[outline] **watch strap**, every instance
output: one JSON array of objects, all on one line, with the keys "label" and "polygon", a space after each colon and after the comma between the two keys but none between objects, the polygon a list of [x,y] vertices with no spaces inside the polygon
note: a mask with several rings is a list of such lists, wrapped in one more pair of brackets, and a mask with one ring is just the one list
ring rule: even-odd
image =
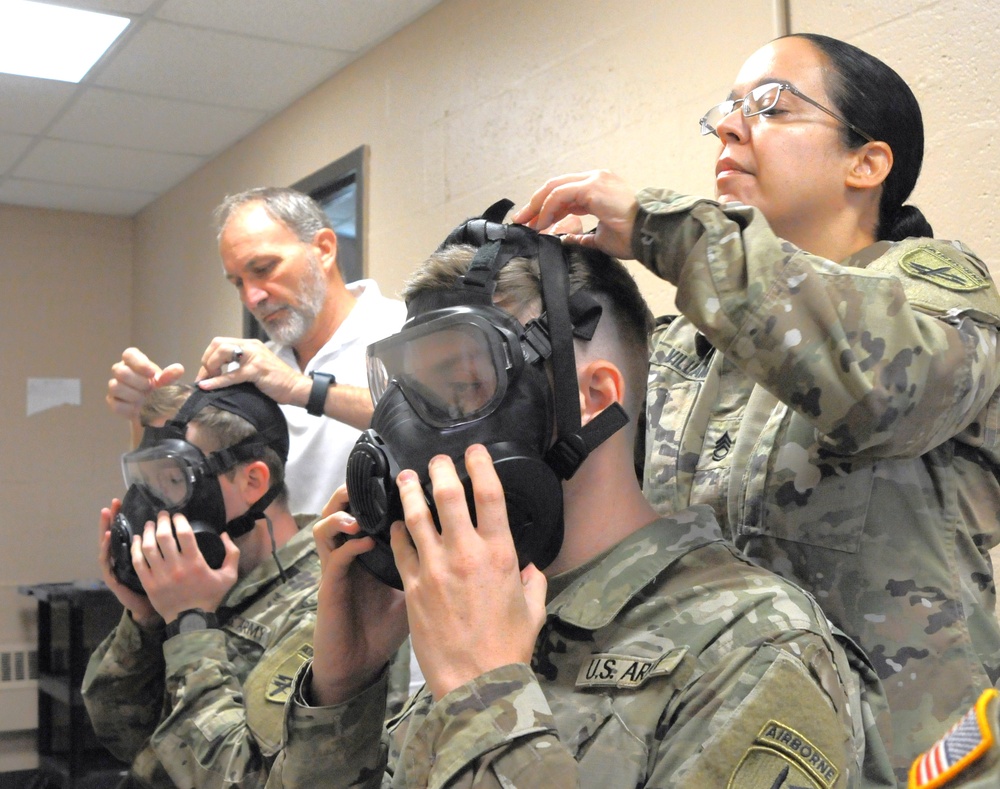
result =
[{"label": "watch strap", "polygon": [[182,629],[182,622],[188,617],[195,617],[200,620],[200,626],[190,629],[194,630],[201,629],[213,629],[218,627],[218,621],[215,613],[198,608],[184,610],[178,615],[176,619],[166,625],[166,637],[170,638],[180,633]]},{"label": "watch strap", "polygon": [[309,372],[309,376],[312,380],[312,386],[306,407],[307,412],[311,415],[316,416],[323,416],[325,412],[325,408],[327,393],[330,387],[336,383],[336,379],[333,374],[317,371]]}]

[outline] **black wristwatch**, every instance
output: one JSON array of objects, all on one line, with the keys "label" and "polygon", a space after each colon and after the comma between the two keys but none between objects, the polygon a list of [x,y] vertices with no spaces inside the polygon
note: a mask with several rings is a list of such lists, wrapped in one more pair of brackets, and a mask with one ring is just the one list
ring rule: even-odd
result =
[{"label": "black wristwatch", "polygon": [[182,611],[176,619],[166,625],[166,637],[170,638],[181,633],[185,633],[208,629],[218,628],[217,618],[214,612],[209,612],[196,608]]},{"label": "black wristwatch", "polygon": [[315,416],[323,416],[325,412],[325,405],[328,391],[331,386],[336,384],[336,377],[332,374],[316,371],[308,373],[313,382],[306,409],[309,414]]}]

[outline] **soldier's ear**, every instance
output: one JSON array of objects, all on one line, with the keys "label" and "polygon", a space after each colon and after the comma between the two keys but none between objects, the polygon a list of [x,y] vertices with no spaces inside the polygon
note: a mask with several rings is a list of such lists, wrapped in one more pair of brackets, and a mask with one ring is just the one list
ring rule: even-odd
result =
[{"label": "soldier's ear", "polygon": [[237,481],[247,506],[251,506],[259,500],[268,490],[270,483],[270,469],[263,460],[257,460],[245,464],[239,468]]},{"label": "soldier's ear", "polygon": [[875,141],[866,144],[850,152],[849,167],[845,182],[847,186],[856,189],[871,189],[880,187],[888,176],[893,166],[893,153],[887,142]]},{"label": "soldier's ear", "polygon": [[625,392],[624,377],[619,368],[611,362],[603,358],[591,361],[578,368],[578,374],[581,416],[581,424],[587,424],[590,420],[616,402],[623,403]]}]

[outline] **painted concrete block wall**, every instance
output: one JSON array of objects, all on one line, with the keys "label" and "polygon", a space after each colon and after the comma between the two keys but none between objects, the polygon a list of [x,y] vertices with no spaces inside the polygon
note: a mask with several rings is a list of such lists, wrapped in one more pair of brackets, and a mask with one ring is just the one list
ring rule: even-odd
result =
[{"label": "painted concrete block wall", "polygon": [[[602,166],[617,171],[636,186],[663,185],[694,193],[711,193],[715,143],[698,135],[697,120],[708,106],[724,98],[744,57],[779,32],[775,0],[707,0],[694,4],[680,0],[445,0],[439,6],[347,68],[153,204],[133,221],[0,207],[0,266],[8,286],[0,320],[6,338],[0,412],[5,413],[0,464],[5,525],[0,536],[0,643],[34,638],[28,603],[16,595],[16,584],[93,577],[97,509],[122,490],[116,460],[126,441],[124,427],[102,403],[109,367],[127,343],[137,344],[161,362],[182,361],[194,376],[202,350],[213,335],[240,332],[240,309],[218,261],[209,213],[224,194],[259,184],[291,184],[362,144],[370,145],[368,270],[390,294],[455,224],[504,195],[522,203],[547,176]],[[928,140],[924,172],[914,197],[941,236],[962,238],[1000,273],[1000,237],[995,208],[1000,201],[1000,145],[997,141],[996,76],[1000,71],[1000,18],[991,0],[789,0],[791,30],[824,32],[853,42],[888,61],[911,83],[924,109]],[[80,377],[83,406],[29,418],[23,412],[26,376]],[[672,309],[672,288],[637,269],[640,285],[660,313]]]},{"label": "painted concrete block wall", "polygon": [[995,279],[1000,279],[1000,223],[997,218],[997,206],[1000,201],[1000,115],[991,104],[1000,67],[1000,15],[995,0],[943,0],[936,2],[877,0],[855,0],[839,3],[837,13],[830,13],[830,4],[819,0],[793,0],[790,15],[793,29],[818,31],[849,41],[888,62],[908,82],[921,104],[926,134],[924,166],[912,199],[928,219],[939,237],[961,239],[989,264]]},{"label": "painted concrete block wall", "polygon": [[[607,167],[619,171],[637,185],[667,183],[688,191],[710,191],[713,146],[697,134],[697,118],[724,94],[744,55],[774,34],[771,0],[740,3],[714,0],[698,4],[644,0],[530,3],[525,0],[448,0],[303,99],[143,212],[137,219],[136,342],[156,358],[194,364],[211,335],[238,332],[240,315],[229,287],[222,279],[208,220],[210,209],[228,192],[263,183],[292,183],[363,143],[371,147],[369,214],[369,270],[389,292],[396,292],[410,270],[458,222],[503,196],[522,203],[546,177],[579,168]],[[662,308],[670,307],[672,289],[647,274],[642,285]]]}]

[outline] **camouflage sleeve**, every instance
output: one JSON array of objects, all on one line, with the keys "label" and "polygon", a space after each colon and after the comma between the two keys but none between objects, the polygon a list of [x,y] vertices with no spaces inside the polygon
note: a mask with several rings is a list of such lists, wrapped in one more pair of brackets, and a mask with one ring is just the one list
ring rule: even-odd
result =
[{"label": "camouflage sleeve", "polygon": [[82,696],[96,735],[116,758],[130,762],[145,744],[161,717],[164,699],[163,629],[148,630],[138,627],[126,612],[117,626],[94,651],[88,663],[82,685]]},{"label": "camouflage sleeve", "polygon": [[1000,298],[981,261],[955,244],[924,239],[901,242],[867,268],[848,267],[814,256],[775,236],[761,214],[752,207],[678,195],[667,190],[646,189],[638,194],[639,210],[633,238],[633,253],[648,267],[677,286],[676,305],[713,344],[753,379],[814,424],[826,449],[838,454],[870,453],[876,456],[916,456],[964,430],[983,409],[1000,384],[997,327],[1000,322]]},{"label": "camouflage sleeve", "polygon": [[863,725],[852,720],[852,711],[857,714],[828,642],[812,632],[789,631],[779,641],[735,648],[709,671],[690,683],[671,707],[659,730],[655,764],[648,786],[721,786],[738,787],[813,786],[831,789],[860,785],[864,748]]},{"label": "camouflage sleeve", "polygon": [[311,661],[296,674],[294,688],[285,708],[285,731],[283,747],[272,767],[266,789],[297,789],[363,787],[367,789],[389,785],[391,779],[386,770],[388,755],[388,736],[383,725],[390,672],[385,671],[373,685],[343,704],[326,707],[313,707],[308,702],[311,677]]},{"label": "camouflage sleeve", "polygon": [[[687,687],[679,706],[664,710],[648,764],[639,765],[639,774],[646,773],[645,787],[696,786],[758,787],[804,785],[828,788],[855,786],[859,775],[858,744],[852,739],[846,693],[821,637],[802,633],[789,635],[787,643],[751,649],[735,648],[714,673],[704,675]],[[407,739],[396,770],[406,769],[405,785],[557,789],[586,785],[588,770],[609,773],[629,749],[622,743],[596,737],[593,745],[563,743],[542,689],[527,665],[511,665],[492,671],[441,699]],[[594,705],[595,721],[602,717],[597,708],[609,702],[602,696],[581,700]]]},{"label": "camouflage sleeve", "polygon": [[220,629],[209,629],[175,636],[164,642],[166,688],[170,711],[152,734],[150,745],[176,786],[205,787],[238,784],[243,787],[263,786],[267,777],[265,760],[247,724],[243,687],[227,652],[227,633]]},{"label": "camouflage sleeve", "polygon": [[405,771],[405,785],[464,787],[543,787],[550,789],[579,786],[578,766],[572,752],[560,741],[548,702],[531,668],[525,664],[513,664],[490,671],[445,696],[431,707],[426,718],[408,732],[395,769]]}]

